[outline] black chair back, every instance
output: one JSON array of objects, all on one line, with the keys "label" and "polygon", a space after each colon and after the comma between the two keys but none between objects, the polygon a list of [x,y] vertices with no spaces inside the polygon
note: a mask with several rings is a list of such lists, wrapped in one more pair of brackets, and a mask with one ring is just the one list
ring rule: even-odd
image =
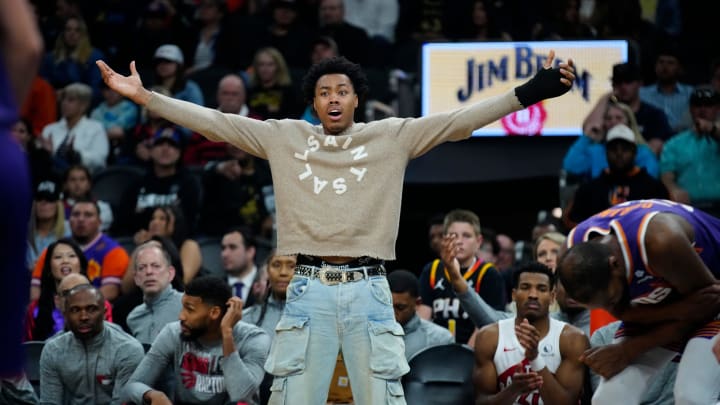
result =
[{"label": "black chair back", "polygon": [[474,353],[469,347],[458,344],[451,344],[427,348],[413,356],[409,361],[410,371],[402,379],[403,388],[405,392],[405,399],[408,404],[441,405],[472,405],[474,401],[472,378],[474,359]]}]

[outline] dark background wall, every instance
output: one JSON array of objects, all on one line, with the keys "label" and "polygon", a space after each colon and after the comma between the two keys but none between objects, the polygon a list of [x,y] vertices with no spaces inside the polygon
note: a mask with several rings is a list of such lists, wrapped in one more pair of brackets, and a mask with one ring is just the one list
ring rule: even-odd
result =
[{"label": "dark background wall", "polygon": [[448,211],[455,208],[471,209],[480,216],[482,226],[488,227],[517,239],[528,239],[532,228],[536,221],[538,212],[559,206],[558,178],[564,154],[576,137],[495,137],[490,138],[473,138],[460,142],[443,144],[429,153],[412,161],[408,167],[404,189],[400,228],[396,249],[397,260],[388,266],[394,268],[404,268],[419,273],[423,265],[432,258],[429,252],[426,222],[435,213]]}]

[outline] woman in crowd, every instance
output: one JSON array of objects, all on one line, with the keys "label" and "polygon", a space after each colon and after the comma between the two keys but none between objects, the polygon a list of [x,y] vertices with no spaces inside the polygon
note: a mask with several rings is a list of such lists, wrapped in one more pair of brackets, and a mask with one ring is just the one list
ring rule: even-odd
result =
[{"label": "woman in crowd", "polygon": [[276,48],[266,47],[257,51],[253,61],[253,73],[251,77],[248,98],[248,105],[251,111],[255,112],[263,119],[271,119],[294,118],[300,117],[303,108],[292,86],[292,82],[287,65],[283,56]]},{"label": "woman in crowd", "polygon": [[66,217],[60,197],[59,186],[54,182],[50,180],[43,180],[35,188],[35,192],[31,209],[31,213],[28,236],[28,246],[26,258],[26,265],[29,272],[35,265],[35,263],[42,251],[52,243],[64,237],[71,236],[70,227]]},{"label": "woman in crowd", "polygon": [[602,129],[588,133],[578,138],[569,149],[563,160],[563,168],[568,175],[583,181],[587,181],[600,175],[608,166],[606,155],[605,137],[608,131],[616,125],[621,123],[627,125],[635,134],[635,142],[637,146],[636,165],[647,170],[648,174],[657,178],[659,174],[659,163],[656,157],[641,134],[632,109],[626,104],[615,101],[609,101],[605,112]]},{"label": "woman in crowd", "polygon": [[77,200],[91,200],[96,202],[100,210],[101,230],[105,232],[110,229],[113,221],[113,214],[111,206],[105,201],[95,199],[92,195],[92,176],[89,170],[85,165],[77,164],[72,166],[66,171],[63,182],[63,200],[65,211],[65,216],[69,218],[72,206]]},{"label": "woman in crowd", "polygon": [[134,241],[137,246],[155,236],[170,238],[179,251],[184,273],[182,281],[186,284],[190,282],[198,273],[202,265],[202,254],[198,243],[193,239],[189,237],[188,227],[181,209],[173,205],[158,207],[154,210],[150,221],[147,230],[143,229],[137,232],[134,236]]},{"label": "woman in crowd", "polygon": [[266,286],[262,285],[266,296],[256,304],[248,308],[243,311],[243,321],[254,324],[264,329],[269,335],[274,337],[275,333],[275,327],[279,320],[285,306],[287,286],[292,278],[296,264],[296,257],[277,255],[273,252],[268,257],[263,269],[260,270],[258,274],[267,273],[267,282]]},{"label": "woman in crowd", "polygon": [[[51,244],[48,249],[42,271],[40,290],[40,295],[38,299],[32,301],[27,312],[24,339],[28,341],[33,340],[44,340],[64,330],[64,320],[62,312],[58,307],[58,298],[57,288],[63,278],[72,273],[87,275],[88,262],[78,244],[69,238],[63,238]],[[105,301],[105,317],[106,321],[112,321],[111,305]]]},{"label": "woman in crowd", "polygon": [[92,88],[92,105],[100,101],[101,96],[100,91],[101,75],[95,65],[96,61],[103,58],[102,52],[92,46],[89,36],[87,26],[80,16],[71,16],[65,21],[63,30],[57,38],[54,49],[45,56],[39,74],[46,79],[58,90],[72,83],[79,82],[86,84]]}]

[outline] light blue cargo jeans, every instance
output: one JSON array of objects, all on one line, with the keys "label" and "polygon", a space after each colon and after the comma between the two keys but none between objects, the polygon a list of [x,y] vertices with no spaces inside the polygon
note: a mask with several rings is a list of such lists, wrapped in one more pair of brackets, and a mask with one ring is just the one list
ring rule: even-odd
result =
[{"label": "light blue cargo jeans", "polygon": [[341,350],[347,370],[355,405],[405,405],[405,400],[400,378],[410,370],[404,355],[403,328],[395,321],[388,281],[384,276],[375,276],[355,282],[326,285],[319,280],[295,275],[288,286],[286,308],[276,328],[276,334],[264,369],[275,376],[271,389],[270,405],[320,405],[326,403],[329,389],[339,350]]}]

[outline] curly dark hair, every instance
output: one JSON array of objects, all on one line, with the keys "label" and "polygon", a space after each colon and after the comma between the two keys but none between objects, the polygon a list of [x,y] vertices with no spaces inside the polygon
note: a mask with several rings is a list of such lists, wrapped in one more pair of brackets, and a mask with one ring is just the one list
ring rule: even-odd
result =
[{"label": "curly dark hair", "polygon": [[304,100],[307,104],[312,104],[315,96],[315,89],[318,79],[324,75],[329,74],[345,74],[351,81],[354,90],[360,100],[364,98],[369,88],[368,80],[361,66],[350,61],[341,56],[326,59],[312,66],[305,75],[302,82],[302,89]]},{"label": "curly dark hair", "polygon": [[227,309],[226,303],[232,296],[232,290],[225,280],[213,275],[195,277],[185,287],[185,294],[189,296],[198,297],[205,303],[211,306],[216,306],[220,307],[222,316],[226,313]]}]

